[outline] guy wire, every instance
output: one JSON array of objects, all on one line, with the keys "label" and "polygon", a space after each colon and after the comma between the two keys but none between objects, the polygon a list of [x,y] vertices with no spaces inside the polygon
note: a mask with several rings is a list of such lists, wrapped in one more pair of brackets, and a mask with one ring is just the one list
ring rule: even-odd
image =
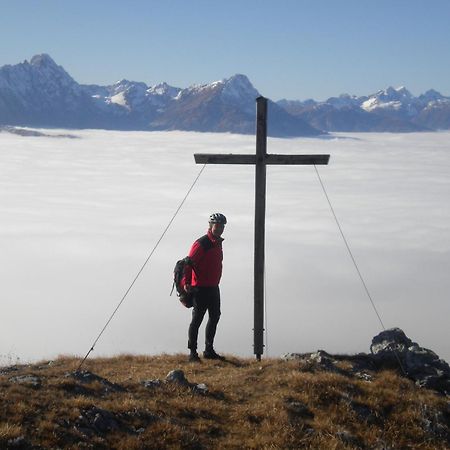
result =
[{"label": "guy wire", "polygon": [[[367,286],[356,261],[341,227],[340,223],[335,212],[328,195],[317,168],[314,163],[314,168],[327,201],[331,211],[339,230],[348,252],[363,286],[373,308],[384,331],[386,331],[386,329]],[[405,375],[407,375],[406,371],[404,368],[397,351],[393,349],[394,353],[399,364],[400,368]]]},{"label": "guy wire", "polygon": [[95,346],[113,318],[137,280],[157,248],[176,217],[187,199],[190,193],[199,179],[207,164],[207,161],[202,167],[198,174],[189,188],[187,192],[167,225],[151,251],[149,255],[135,277],[118,304],[112,313],[104,326],[100,332],[89,350],[77,368],[77,372],[79,371],[91,352],[93,351]]}]

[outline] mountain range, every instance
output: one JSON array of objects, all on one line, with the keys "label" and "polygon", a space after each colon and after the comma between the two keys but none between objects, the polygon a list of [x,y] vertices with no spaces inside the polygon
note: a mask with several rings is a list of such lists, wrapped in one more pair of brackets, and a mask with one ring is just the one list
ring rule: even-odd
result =
[{"label": "mountain range", "polygon": [[[79,84],[47,54],[40,54],[20,64],[0,66],[0,125],[60,128],[95,128],[129,130],[179,130],[209,132],[225,132],[251,134],[255,133],[255,100],[260,94],[245,75],[237,74],[229,78],[203,85],[194,85],[183,89],[163,83],[150,87],[144,83],[124,79],[108,86]],[[282,137],[315,136],[328,131],[387,131],[394,132],[427,131],[450,128],[450,99],[431,89],[416,98],[404,87],[396,89],[391,87],[371,95],[358,97],[345,94],[320,102],[313,100],[300,101],[292,100],[269,101],[268,135]]]},{"label": "mountain range", "polygon": [[281,100],[276,103],[286,109],[289,113],[306,121],[311,125],[319,129],[328,131],[387,132],[397,132],[430,131],[446,129],[450,129],[450,97],[446,97],[432,89],[417,97],[413,96],[405,87],[394,88],[390,87],[368,96],[351,96],[347,94],[343,94],[338,97],[332,97],[323,102],[318,102],[314,100],[299,101]]}]

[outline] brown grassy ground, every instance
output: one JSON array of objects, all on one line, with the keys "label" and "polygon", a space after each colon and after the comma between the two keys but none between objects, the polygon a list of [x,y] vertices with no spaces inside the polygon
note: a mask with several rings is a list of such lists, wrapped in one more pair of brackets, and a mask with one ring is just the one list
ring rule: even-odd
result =
[{"label": "brown grassy ground", "polygon": [[[261,362],[230,357],[228,361],[204,361],[200,364],[187,363],[184,355],[162,355],[157,357],[131,356],[88,360],[83,368],[117,385],[109,385],[103,380],[84,382],[72,376],[79,363],[78,359],[62,357],[53,362],[0,369],[0,448],[33,448],[54,449],[58,448],[133,449],[167,448],[206,449],[216,448],[275,449],[347,449],[354,448],[385,449],[449,449],[449,399],[428,390],[418,388],[410,381],[391,371],[372,373],[370,382],[345,372],[351,366],[351,362],[341,361],[342,374],[323,371],[304,361],[285,361],[277,359],[266,359]],[[198,392],[191,387],[164,382],[153,387],[145,387],[141,382],[153,379],[165,380],[167,373],[174,369],[182,369],[190,384],[206,383],[209,392]],[[34,375],[40,379],[35,386],[32,381],[13,379],[23,375]]]}]

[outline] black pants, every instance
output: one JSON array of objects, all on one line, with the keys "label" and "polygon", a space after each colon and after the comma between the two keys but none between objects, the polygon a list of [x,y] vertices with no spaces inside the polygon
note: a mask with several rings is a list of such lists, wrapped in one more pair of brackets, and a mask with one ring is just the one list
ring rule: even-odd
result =
[{"label": "black pants", "polygon": [[208,312],[208,320],[205,333],[205,347],[207,350],[213,348],[214,339],[216,332],[216,328],[221,314],[220,307],[220,294],[219,287],[197,287],[194,295],[192,317],[188,333],[188,348],[194,351],[197,349],[198,331],[207,310]]}]

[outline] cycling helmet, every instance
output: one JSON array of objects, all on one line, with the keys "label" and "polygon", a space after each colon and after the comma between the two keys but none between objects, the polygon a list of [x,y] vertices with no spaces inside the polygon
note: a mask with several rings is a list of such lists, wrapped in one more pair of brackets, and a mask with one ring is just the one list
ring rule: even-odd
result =
[{"label": "cycling helmet", "polygon": [[224,224],[224,226],[227,222],[227,221],[226,217],[223,214],[219,213],[214,213],[210,215],[209,219],[209,223],[213,224],[215,223],[220,224]]}]

